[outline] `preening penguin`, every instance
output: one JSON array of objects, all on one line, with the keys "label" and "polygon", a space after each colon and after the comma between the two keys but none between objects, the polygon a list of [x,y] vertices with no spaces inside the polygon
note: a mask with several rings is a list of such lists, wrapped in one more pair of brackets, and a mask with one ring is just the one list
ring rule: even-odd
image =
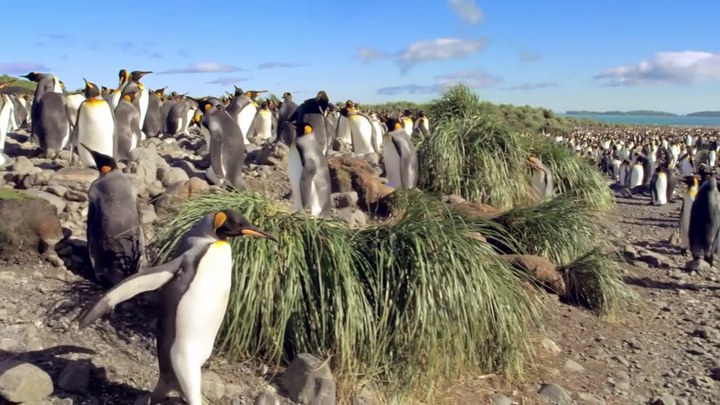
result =
[{"label": "preening penguin", "polygon": [[90,260],[93,271],[98,282],[109,288],[138,271],[144,250],[145,243],[137,205],[137,196],[135,188],[127,177],[118,168],[115,160],[111,157],[94,151],[83,144],[79,145],[93,157],[101,176],[91,184],[88,193],[87,235]]},{"label": "preening penguin", "polygon": [[198,101],[199,107],[193,118],[194,122],[198,124],[203,132],[209,133],[209,149],[211,166],[207,169],[206,176],[212,183],[223,185],[227,183],[230,187],[241,188],[246,151],[243,137],[240,128],[224,109],[221,100],[202,99]]},{"label": "preening penguin", "polygon": [[290,180],[294,205],[295,210],[309,209],[313,216],[329,217],[331,213],[331,187],[329,169],[327,159],[320,145],[316,140],[312,125],[306,123],[299,127],[294,141],[290,146],[288,158],[288,176]]},{"label": "preening penguin", "polygon": [[[95,84],[83,79],[85,82],[85,87],[84,94],[86,99],[81,105],[78,111],[77,123],[74,129],[71,150],[79,143],[85,144],[89,149],[107,156],[114,157],[117,146],[117,141],[115,135],[115,121],[113,112],[110,106],[102,97],[100,93],[100,89]],[[83,167],[95,167],[95,160],[86,148],[81,148],[77,150]],[[74,164],[74,155],[73,155],[71,164]]]},{"label": "preening penguin", "polygon": [[528,161],[532,169],[532,179],[531,183],[532,187],[532,191],[536,198],[540,200],[543,200],[553,195],[554,190],[554,181],[552,173],[550,169],[544,165],[540,159],[533,155],[529,155]]},{"label": "preening penguin", "polygon": [[415,123],[415,128],[414,132],[418,134],[423,138],[427,138],[429,135],[429,120],[424,112],[420,110],[419,117]]},{"label": "preening penguin", "polygon": [[158,381],[150,397],[150,404],[160,403],[167,398],[171,390],[179,390],[189,405],[202,405],[202,367],[211,354],[228,305],[232,282],[233,253],[228,238],[242,236],[260,237],[276,241],[273,236],[256,228],[237,211],[225,210],[208,214],[184,235],[177,248],[172,260],[159,266],[145,269],[125,280],[106,293],[85,312],[78,323],[82,329],[113,309],[117,305],[143,292],[160,289],[159,309],[156,335],[159,372]]},{"label": "preening penguin", "polygon": [[681,251],[682,255],[686,255],[689,247],[689,232],[691,212],[692,205],[697,194],[699,186],[698,177],[693,177],[692,184],[688,185],[688,189],[683,199],[680,215],[679,225],[680,229]]},{"label": "preening penguin", "polygon": [[383,156],[383,162],[389,186],[398,189],[411,189],[416,187],[418,176],[418,163],[416,149],[409,136],[403,127],[403,122],[395,119],[389,119],[387,125],[393,129],[384,135],[384,142],[382,150]]},{"label": "preening penguin", "polygon": [[116,155],[119,161],[124,161],[129,159],[130,153],[138,144],[141,138],[140,119],[140,113],[134,104],[140,95],[139,89],[125,92],[114,112],[116,125],[117,151]]},{"label": "preening penguin", "polygon": [[192,101],[183,99],[178,101],[169,109],[166,121],[166,130],[168,135],[174,135],[187,134],[187,132],[191,122],[193,111]]},{"label": "preening penguin", "polygon": [[127,85],[130,81],[131,76],[129,72],[125,69],[121,69],[118,73],[119,81],[118,87],[111,93],[111,99],[110,104],[113,110],[116,108],[119,103],[124,90]]},{"label": "preening penguin", "polygon": [[689,232],[689,247],[694,260],[699,260],[702,256],[712,266],[716,247],[718,230],[720,229],[720,220],[718,210],[720,210],[720,192],[717,187],[717,181],[714,174],[709,174],[698,191],[691,208]]}]

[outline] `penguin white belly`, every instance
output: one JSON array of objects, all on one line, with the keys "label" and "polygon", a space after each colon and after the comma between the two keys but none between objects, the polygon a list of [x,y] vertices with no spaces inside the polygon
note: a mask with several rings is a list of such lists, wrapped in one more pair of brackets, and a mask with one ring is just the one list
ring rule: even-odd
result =
[{"label": "penguin white belly", "polygon": [[77,117],[77,113],[82,103],[85,99],[84,94],[74,94],[66,96],[66,111],[70,123],[73,127],[76,125]]},{"label": "penguin white belly", "polygon": [[[80,107],[80,111],[78,115],[78,142],[83,144],[95,151],[110,156],[114,156],[114,120],[110,108],[106,102],[94,100],[88,100]],[[79,147],[78,152],[82,162],[85,167],[94,167],[95,163],[92,155],[83,148]]]},{"label": "penguin white belly", "polygon": [[170,349],[170,354],[173,370],[190,405],[202,405],[201,384],[201,367],[211,355],[216,337],[226,312],[232,283],[232,253],[230,244],[224,241],[217,241],[211,245],[198,264],[195,275],[187,290],[180,299],[176,310],[175,329],[175,338]]},{"label": "penguin white belly", "polygon": [[319,216],[322,212],[322,207],[314,180],[311,183],[311,188],[310,197],[311,201],[310,206],[310,211],[313,216]]},{"label": "penguin white belly", "polygon": [[184,121],[184,125],[182,126],[182,130],[180,133],[188,134],[189,127],[195,113],[196,112],[191,109],[189,109],[186,114],[185,120]]},{"label": "penguin white belly", "polygon": [[349,145],[352,143],[351,132],[349,121],[345,116],[340,116],[338,119],[337,133],[336,135],[338,139],[345,143]]},{"label": "penguin white belly", "polygon": [[613,173],[613,180],[618,180],[620,175],[621,164],[622,162],[616,159],[612,161]]},{"label": "penguin white belly", "polygon": [[686,194],[684,198],[681,212],[680,217],[680,232],[681,248],[686,249],[690,249],[689,238],[690,216],[693,201],[694,203],[694,198],[687,194]]},{"label": "penguin white belly", "polygon": [[111,101],[110,105],[113,110],[118,106],[122,96],[121,91],[117,90],[111,94]]},{"label": "penguin white belly", "polygon": [[294,142],[289,149],[288,160],[288,176],[290,181],[293,205],[293,210],[302,210],[303,206],[300,191],[300,181],[302,174],[303,168],[299,152]]},{"label": "penguin white belly", "polygon": [[653,200],[654,205],[663,205],[667,203],[667,176],[663,173],[658,173],[656,181],[654,185],[655,197],[654,202]]},{"label": "penguin white belly", "polygon": [[140,114],[139,123],[140,128],[143,128],[145,120],[149,102],[149,92],[146,88],[141,91],[139,99]]},{"label": "penguin white belly", "polygon": [[629,187],[632,188],[642,185],[644,170],[642,166],[638,164],[637,164],[633,166],[630,177],[630,182]]},{"label": "penguin white belly", "polygon": [[372,124],[374,131],[373,142],[372,142],[375,153],[381,153],[383,145],[383,129],[381,125],[378,121],[373,121]]},{"label": "penguin white belly", "polygon": [[533,173],[531,183],[533,189],[533,193],[535,193],[538,198],[545,198],[545,175],[543,171],[539,170],[533,170]]},{"label": "penguin white belly", "polygon": [[257,129],[257,135],[260,140],[265,140],[270,139],[272,135],[271,130],[272,132],[272,112],[263,110],[259,112],[260,116],[260,128]]},{"label": "penguin white belly", "polygon": [[398,153],[389,136],[386,136],[383,147],[383,161],[388,181],[388,186],[395,188],[402,187],[402,183],[400,171],[400,158]]},{"label": "penguin white belly", "polygon": [[183,121],[182,118],[178,118],[177,123],[177,130],[176,135],[179,134],[183,133],[184,129],[183,131],[182,125]]},{"label": "penguin white belly", "polygon": [[421,121],[421,125],[425,131],[429,132],[429,123],[428,119],[424,119]]},{"label": "penguin white belly", "polygon": [[238,115],[238,124],[245,139],[245,145],[250,143],[249,139],[251,136],[249,132],[257,112],[257,108],[254,104],[250,103],[243,108]]},{"label": "penguin white belly", "polygon": [[353,152],[357,154],[364,154],[373,153],[374,151],[372,144],[372,125],[365,117],[358,115],[351,115],[349,120],[351,129]]},{"label": "penguin white belly", "polygon": [[708,154],[708,163],[710,167],[714,167],[716,163],[716,152],[715,150],[711,150]]},{"label": "penguin white belly", "polygon": [[404,129],[408,136],[412,136],[413,130],[413,123],[411,119],[403,119],[404,123]]},{"label": "penguin white belly", "polygon": [[12,102],[8,97],[4,96],[0,96],[2,99],[0,102],[3,106],[0,106],[0,151],[4,150],[4,147],[7,134],[10,129],[11,123],[11,118],[14,114]]}]

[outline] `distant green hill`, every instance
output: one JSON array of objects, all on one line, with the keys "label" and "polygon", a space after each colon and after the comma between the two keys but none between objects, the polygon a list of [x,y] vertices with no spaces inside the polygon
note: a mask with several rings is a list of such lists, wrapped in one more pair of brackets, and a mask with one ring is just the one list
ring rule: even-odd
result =
[{"label": "distant green hill", "polygon": [[25,79],[13,76],[7,75],[0,75],[0,83],[11,82],[9,86],[4,89],[0,90],[0,92],[5,93],[29,93],[31,94],[35,91],[36,83],[30,81]]},{"label": "distant green hill", "polygon": [[709,118],[720,117],[720,111],[703,111],[699,112],[696,112],[685,115],[687,117],[698,117]]},{"label": "distant green hill", "polygon": [[589,111],[580,110],[582,111],[568,111],[564,114],[569,115],[614,115],[621,116],[625,115],[630,116],[679,116],[676,114],[667,112],[648,110],[622,111],[607,111],[603,112]]}]

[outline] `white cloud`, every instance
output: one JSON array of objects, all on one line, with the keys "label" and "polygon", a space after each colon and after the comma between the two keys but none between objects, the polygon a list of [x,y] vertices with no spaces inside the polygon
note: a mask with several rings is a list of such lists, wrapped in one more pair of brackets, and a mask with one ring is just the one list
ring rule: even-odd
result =
[{"label": "white cloud", "polygon": [[415,64],[432,60],[439,60],[460,59],[484,50],[487,42],[485,39],[468,39],[446,38],[438,38],[438,39],[427,41],[421,41],[410,44],[407,48],[400,52],[397,62],[404,70]]},{"label": "white cloud", "polygon": [[448,4],[461,20],[469,24],[474,25],[480,24],[484,20],[483,12],[475,2],[474,0],[448,0]]},{"label": "white cloud", "polygon": [[435,78],[438,84],[443,87],[450,87],[459,83],[463,83],[472,89],[476,89],[488,87],[501,83],[504,79],[481,70],[465,70],[450,74],[440,75]]},{"label": "white cloud", "polygon": [[619,66],[608,70],[596,76],[596,79],[607,80],[607,84],[611,86],[631,86],[656,85],[689,84],[703,81],[720,80],[720,53],[713,53],[701,51],[682,51],[678,52],[658,52],[651,59],[642,61],[635,65]]},{"label": "white cloud", "polygon": [[508,90],[513,91],[517,90],[522,91],[528,91],[552,87],[556,87],[558,83],[550,82],[541,82],[537,83],[527,83],[515,86],[505,87],[501,90]]},{"label": "white cloud", "polygon": [[241,77],[220,77],[213,80],[206,82],[209,84],[217,84],[225,86],[231,85],[241,81],[245,81],[249,80],[249,79]]},{"label": "white cloud", "polygon": [[205,63],[200,63],[192,64],[185,68],[179,68],[166,70],[158,73],[159,74],[172,74],[195,73],[229,73],[243,70],[236,66],[226,64],[210,62]]},{"label": "white cloud", "polygon": [[365,63],[369,63],[370,61],[382,59],[387,59],[392,57],[392,55],[388,53],[370,48],[358,47],[355,51],[355,58],[359,59]]}]

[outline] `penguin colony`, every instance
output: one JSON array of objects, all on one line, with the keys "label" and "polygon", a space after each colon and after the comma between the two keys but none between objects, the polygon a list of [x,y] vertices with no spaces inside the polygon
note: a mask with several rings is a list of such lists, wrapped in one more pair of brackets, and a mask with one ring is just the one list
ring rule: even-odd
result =
[{"label": "penguin colony", "polygon": [[[682,205],[678,214],[679,248],[682,255],[690,254],[696,265],[702,259],[712,266],[716,257],[720,252],[720,193],[717,180],[717,154],[720,149],[718,131],[701,128],[636,128],[626,130],[613,128],[605,130],[579,128],[569,136],[554,136],[554,141],[565,145],[579,155],[597,163],[598,168],[616,183],[610,187],[621,196],[632,198],[638,194],[650,196],[650,206],[664,206],[675,198],[678,184],[683,183],[687,186],[682,196]],[[534,188],[536,182],[533,176]]]},{"label": "penguin colony", "polygon": [[[86,79],[83,92],[68,95],[61,81],[52,73],[32,72],[22,76],[38,84],[32,96],[2,91],[9,83],[0,83],[0,168],[11,158],[3,153],[7,132],[29,125],[33,144],[49,159],[55,159],[62,150],[71,150],[71,165],[98,169],[99,177],[89,186],[87,223],[88,247],[91,266],[96,279],[107,291],[82,314],[79,327],[86,327],[121,303],[143,292],[158,289],[161,297],[156,335],[159,377],[148,403],[161,403],[172,390],[178,390],[190,405],[201,405],[201,368],[210,355],[227,307],[231,288],[233,255],[227,239],[235,237],[256,237],[277,242],[275,237],[255,227],[240,213],[228,210],[209,213],[184,235],[169,262],[150,268],[145,266],[145,242],[137,209],[137,191],[118,166],[119,162],[127,163],[132,151],[146,138],[178,136],[197,126],[204,137],[210,161],[206,176],[209,181],[223,187],[241,189],[247,144],[261,142],[272,148],[280,141],[289,147],[287,168],[292,190],[291,198],[294,209],[306,211],[312,216],[326,218],[331,215],[331,186],[328,156],[335,150],[350,150],[359,155],[376,154],[381,158],[389,186],[396,189],[417,188],[419,170],[417,154],[412,138],[431,136],[429,118],[421,111],[416,117],[408,109],[398,116],[363,111],[351,99],[340,105],[331,103],[327,93],[322,91],[298,104],[287,91],[279,104],[268,100],[258,103],[258,96],[266,91],[238,89],[222,97],[193,98],[164,88],[151,90],[140,81],[151,72],[120,69],[116,88],[102,87]],[[536,156],[528,156],[531,183],[539,201],[554,195],[553,173]],[[693,254],[706,254],[708,247],[691,235],[686,243]],[[685,224],[691,232],[697,227],[696,203]],[[703,184],[694,200],[698,201],[709,193]]]}]

